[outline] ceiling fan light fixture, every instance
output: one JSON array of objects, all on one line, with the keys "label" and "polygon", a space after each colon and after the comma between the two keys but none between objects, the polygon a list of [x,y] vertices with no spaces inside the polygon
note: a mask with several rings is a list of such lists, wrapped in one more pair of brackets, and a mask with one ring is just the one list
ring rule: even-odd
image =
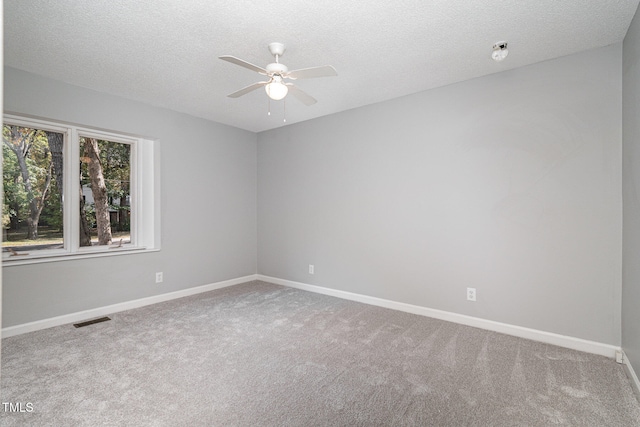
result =
[{"label": "ceiling fan light fixture", "polygon": [[282,78],[278,76],[274,76],[271,82],[265,86],[265,90],[267,94],[271,99],[276,100],[281,100],[287,95],[288,91],[288,87],[282,83]]},{"label": "ceiling fan light fixture", "polygon": [[285,79],[295,80],[322,77],[337,76],[336,69],[329,65],[299,69],[290,71],[286,65],[279,63],[279,57],[285,52],[285,46],[281,43],[271,43],[269,46],[270,53],[275,57],[275,62],[269,64],[264,68],[253,64],[233,56],[225,55],[218,57],[220,59],[253,71],[267,77],[270,80],[257,82],[243,88],[226,96],[233,98],[237,98],[247,94],[259,88],[264,87],[269,99],[276,100],[281,100],[286,97],[289,93],[295,98],[304,104],[308,106],[315,104],[317,100],[293,84],[291,83],[285,83]]},{"label": "ceiling fan light fixture", "polygon": [[507,48],[507,42],[505,41],[500,41],[502,42],[498,42],[493,45],[492,59],[496,61],[496,62],[500,62],[502,61],[508,56],[509,52]]}]

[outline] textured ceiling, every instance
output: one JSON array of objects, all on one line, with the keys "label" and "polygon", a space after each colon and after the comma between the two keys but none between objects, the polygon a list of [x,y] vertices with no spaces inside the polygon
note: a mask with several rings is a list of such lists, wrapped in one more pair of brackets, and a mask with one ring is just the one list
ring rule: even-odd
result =
[{"label": "textured ceiling", "polygon": [[[622,41],[640,0],[445,0],[347,1],[163,0],[146,1],[132,0],[4,0],[4,61],[5,65],[73,84],[194,115],[252,131],[259,131],[283,126],[283,101],[271,102],[272,116],[267,116],[268,98],[261,89],[234,100],[226,95],[261,79],[259,74],[218,59],[219,55],[232,55],[263,67],[273,60],[266,46],[276,40],[288,48],[280,60],[291,69],[333,64],[339,76],[295,81],[296,85],[319,100],[309,107],[287,96],[286,119],[289,124],[561,56]],[[510,56],[500,64],[490,60],[492,44],[505,39],[509,44]]]}]

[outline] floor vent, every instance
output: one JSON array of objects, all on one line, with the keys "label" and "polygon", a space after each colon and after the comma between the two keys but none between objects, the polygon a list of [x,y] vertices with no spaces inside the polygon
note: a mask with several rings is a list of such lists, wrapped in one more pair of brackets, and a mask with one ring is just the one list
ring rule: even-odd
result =
[{"label": "floor vent", "polygon": [[79,323],[73,325],[77,328],[78,328],[86,326],[111,320],[109,317],[101,317],[103,318],[99,318]]}]

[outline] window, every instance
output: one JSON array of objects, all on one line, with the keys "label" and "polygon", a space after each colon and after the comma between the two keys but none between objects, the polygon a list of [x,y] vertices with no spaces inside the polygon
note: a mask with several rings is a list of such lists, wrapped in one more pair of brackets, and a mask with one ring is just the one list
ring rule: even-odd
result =
[{"label": "window", "polygon": [[110,245],[115,241],[119,241],[118,248],[125,244],[131,244],[130,202],[131,198],[131,143],[127,143],[104,140],[88,136],[80,136],[80,187],[81,191],[79,225],[78,223],[79,243],[81,247],[97,245],[101,246]]},{"label": "window", "polygon": [[154,211],[157,188],[154,170],[154,142],[146,139],[63,124],[5,115],[3,127],[3,257],[7,264],[62,259],[69,256],[96,256],[109,255],[135,250],[157,249],[159,245],[159,222]]}]

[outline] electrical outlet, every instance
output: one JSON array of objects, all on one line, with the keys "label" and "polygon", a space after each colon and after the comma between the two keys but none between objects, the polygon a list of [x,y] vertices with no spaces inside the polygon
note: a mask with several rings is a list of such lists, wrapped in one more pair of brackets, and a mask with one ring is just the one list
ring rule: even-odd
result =
[{"label": "electrical outlet", "polygon": [[467,288],[467,300],[470,301],[476,301],[476,289],[474,288]]},{"label": "electrical outlet", "polygon": [[163,282],[163,273],[161,272],[156,272],[156,280],[155,278],[156,283],[160,283]]},{"label": "electrical outlet", "polygon": [[310,264],[309,267],[309,274],[314,275],[314,270],[315,272],[314,265]]}]

